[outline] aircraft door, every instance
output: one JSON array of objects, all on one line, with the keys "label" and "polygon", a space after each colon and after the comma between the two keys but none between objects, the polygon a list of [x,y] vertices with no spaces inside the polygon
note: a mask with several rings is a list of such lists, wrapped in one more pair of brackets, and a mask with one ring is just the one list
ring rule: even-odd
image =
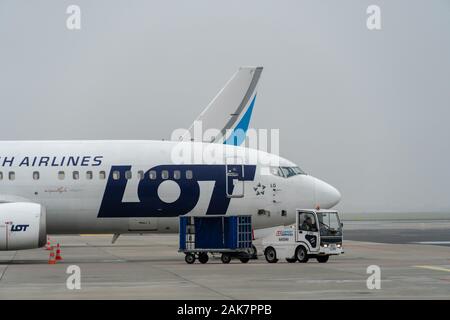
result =
[{"label": "aircraft door", "polygon": [[317,217],[313,212],[305,212],[299,211],[297,219],[297,242],[303,242],[308,246],[310,251],[314,252],[319,250],[320,243],[319,230],[318,224]]},{"label": "aircraft door", "polygon": [[226,164],[226,191],[227,197],[232,198],[240,198],[244,197],[244,179],[243,181],[244,173],[244,164]]}]

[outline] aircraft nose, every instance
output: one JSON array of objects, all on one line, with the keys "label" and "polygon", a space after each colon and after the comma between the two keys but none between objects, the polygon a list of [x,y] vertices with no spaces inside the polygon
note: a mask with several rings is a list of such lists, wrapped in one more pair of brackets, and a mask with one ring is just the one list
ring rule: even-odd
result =
[{"label": "aircraft nose", "polygon": [[319,179],[315,178],[315,190],[316,204],[322,208],[327,209],[331,208],[337,204],[341,199],[341,195],[339,191],[334,187],[327,183]]}]

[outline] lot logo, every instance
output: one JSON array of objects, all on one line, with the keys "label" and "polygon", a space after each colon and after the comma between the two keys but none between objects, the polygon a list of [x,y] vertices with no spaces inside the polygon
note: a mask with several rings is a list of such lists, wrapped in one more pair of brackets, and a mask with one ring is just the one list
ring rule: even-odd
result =
[{"label": "lot logo", "polygon": [[[225,214],[228,208],[230,200],[236,181],[254,181],[256,165],[161,165],[150,169],[144,175],[138,186],[137,191],[139,202],[122,202],[127,183],[126,172],[130,170],[132,166],[112,166],[98,215],[99,218],[147,217],[175,217],[187,214],[196,206],[200,196],[200,190],[199,181],[214,181],[214,187],[206,214]],[[163,182],[168,180],[176,182],[181,190],[177,199],[170,203],[162,201],[158,195],[158,188]],[[179,172],[175,178],[174,171]],[[233,172],[229,176],[227,172]],[[154,173],[151,178],[150,172]]]},{"label": "lot logo", "polygon": [[29,224],[24,224],[14,225],[14,223],[11,227],[11,232],[18,232],[23,231],[25,232],[29,226]]}]

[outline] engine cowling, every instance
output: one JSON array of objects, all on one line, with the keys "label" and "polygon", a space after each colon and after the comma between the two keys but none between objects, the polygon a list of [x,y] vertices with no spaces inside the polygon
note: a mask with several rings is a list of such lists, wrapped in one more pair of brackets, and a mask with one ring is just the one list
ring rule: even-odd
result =
[{"label": "engine cowling", "polygon": [[14,203],[4,203],[0,204],[0,250],[17,250],[38,248],[45,245],[47,236],[46,229],[46,210],[42,205],[34,203],[18,202]]}]

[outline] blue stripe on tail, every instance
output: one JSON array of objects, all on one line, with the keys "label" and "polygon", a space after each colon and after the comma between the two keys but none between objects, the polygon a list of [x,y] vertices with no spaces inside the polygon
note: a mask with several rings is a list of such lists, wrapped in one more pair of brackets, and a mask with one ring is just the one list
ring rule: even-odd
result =
[{"label": "blue stripe on tail", "polygon": [[246,133],[248,129],[251,118],[252,112],[256,98],[256,93],[248,109],[240,121],[234,129],[232,133],[224,143],[225,144],[238,146],[242,144],[244,142],[246,137]]}]

